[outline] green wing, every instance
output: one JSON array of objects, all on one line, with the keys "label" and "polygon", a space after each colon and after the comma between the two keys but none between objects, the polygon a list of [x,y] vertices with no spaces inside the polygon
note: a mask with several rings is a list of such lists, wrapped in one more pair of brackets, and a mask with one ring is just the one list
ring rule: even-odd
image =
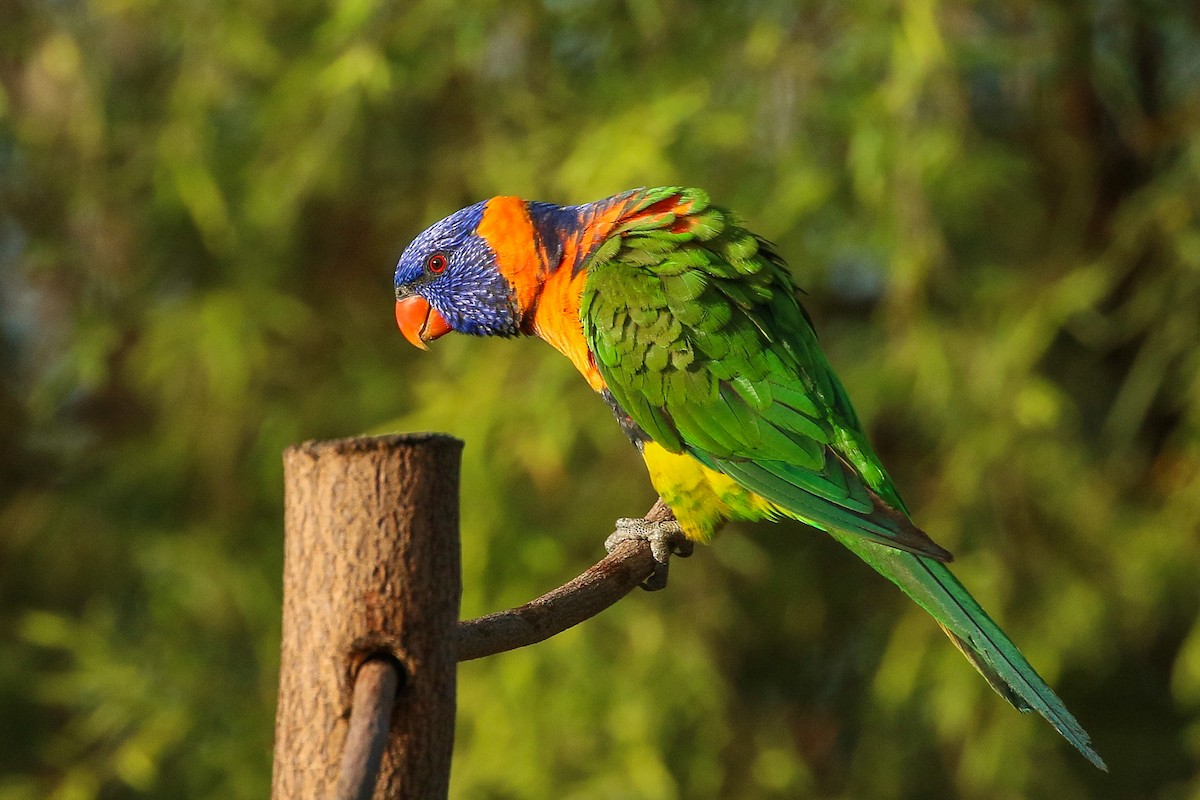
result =
[{"label": "green wing", "polygon": [[614,399],[653,440],[672,452],[686,452],[800,519],[822,529],[852,532],[886,545],[945,561],[951,556],[908,520],[890,480],[865,442],[849,400],[818,347],[811,324],[799,304],[790,274],[764,241],[745,230],[734,214],[711,206],[701,191],[669,187],[646,191],[632,201],[624,221],[589,259],[581,312],[585,337]]}]

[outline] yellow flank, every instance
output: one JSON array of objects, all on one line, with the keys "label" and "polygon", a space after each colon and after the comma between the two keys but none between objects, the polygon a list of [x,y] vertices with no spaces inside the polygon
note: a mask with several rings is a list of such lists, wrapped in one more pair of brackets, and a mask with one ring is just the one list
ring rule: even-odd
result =
[{"label": "yellow flank", "polygon": [[672,509],[686,536],[693,541],[707,542],[727,519],[754,520],[779,517],[781,510],[769,501],[747,490],[722,473],[708,468],[687,454],[674,454],[654,442],[646,442],[643,448],[643,454],[653,486],[665,503]]}]

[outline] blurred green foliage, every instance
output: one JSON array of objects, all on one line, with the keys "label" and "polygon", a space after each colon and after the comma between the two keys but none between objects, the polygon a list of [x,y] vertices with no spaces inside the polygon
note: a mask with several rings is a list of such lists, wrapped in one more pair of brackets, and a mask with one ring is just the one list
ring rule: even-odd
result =
[{"label": "blurred green foliage", "polygon": [[541,343],[446,338],[422,355],[393,329],[390,269],[407,239],[447,212],[494,193],[580,203],[637,185],[698,184],[778,243],[804,286],[825,345],[922,526],[958,554],[957,570],[1092,732],[1113,774],[1096,773],[1046,725],[1008,709],[915,606],[826,538],[794,524],[733,529],[676,570],[668,592],[637,596],[544,645],[462,666],[453,793],[456,798],[1200,797],[1200,21],[1194,5],[1153,0],[1059,3],[936,0],[687,4],[674,0],[521,0],[493,2],[12,0],[0,31],[0,799],[249,798],[268,794],[280,600],[282,447],[302,439],[399,430],[438,429],[464,437],[464,615],[522,603],[591,563],[613,518],[645,511],[653,497],[636,454],[568,363]]}]

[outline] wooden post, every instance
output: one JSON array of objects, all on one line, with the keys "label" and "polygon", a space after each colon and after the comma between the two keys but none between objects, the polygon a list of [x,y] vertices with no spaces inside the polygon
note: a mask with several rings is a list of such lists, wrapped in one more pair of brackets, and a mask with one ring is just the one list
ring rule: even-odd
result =
[{"label": "wooden post", "polygon": [[[286,494],[283,630],[272,793],[273,800],[307,800],[334,796],[344,749],[357,672],[366,661],[396,666],[398,687],[374,798],[439,799],[447,797],[455,712],[456,627],[460,596],[458,495],[461,442],[448,436],[430,434],[310,442],[288,448],[284,454]],[[373,676],[373,682],[386,688],[394,683]]]}]

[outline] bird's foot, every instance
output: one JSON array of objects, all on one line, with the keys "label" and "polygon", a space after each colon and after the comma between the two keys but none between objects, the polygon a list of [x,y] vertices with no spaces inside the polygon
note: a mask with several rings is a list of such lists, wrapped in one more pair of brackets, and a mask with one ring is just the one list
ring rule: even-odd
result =
[{"label": "bird's foot", "polygon": [[604,542],[605,550],[610,553],[619,545],[628,541],[644,540],[649,543],[655,566],[651,575],[641,584],[641,588],[647,591],[656,591],[665,588],[667,584],[670,556],[675,555],[681,557],[687,557],[693,554],[694,544],[684,534],[679,522],[674,519],[652,520],[637,518],[624,518],[616,520],[616,530]]}]

